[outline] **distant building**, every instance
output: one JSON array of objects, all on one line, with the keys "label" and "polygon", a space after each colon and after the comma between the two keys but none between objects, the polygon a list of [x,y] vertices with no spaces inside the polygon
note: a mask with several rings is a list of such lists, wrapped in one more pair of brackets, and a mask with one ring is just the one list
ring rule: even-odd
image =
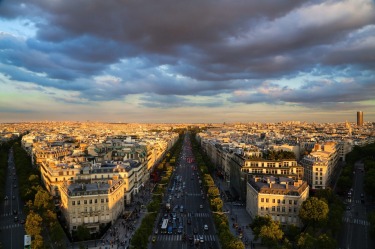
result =
[{"label": "distant building", "polygon": [[357,126],[362,126],[363,124],[363,112],[362,111],[358,111],[357,114]]},{"label": "distant building", "polygon": [[326,189],[329,185],[332,180],[333,173],[334,173],[338,164],[339,156],[339,147],[338,143],[334,142],[327,142],[323,144],[316,144],[313,150],[309,155],[305,155],[300,162],[304,169],[304,178],[308,183],[312,189]]},{"label": "distant building", "polygon": [[278,221],[283,225],[292,225],[301,226],[302,224],[298,216],[301,205],[309,196],[309,187],[306,181],[300,180],[295,181],[291,178],[285,177],[263,176],[253,176],[248,180],[247,187],[246,210],[254,219],[257,216],[264,216],[269,215],[274,221]]}]

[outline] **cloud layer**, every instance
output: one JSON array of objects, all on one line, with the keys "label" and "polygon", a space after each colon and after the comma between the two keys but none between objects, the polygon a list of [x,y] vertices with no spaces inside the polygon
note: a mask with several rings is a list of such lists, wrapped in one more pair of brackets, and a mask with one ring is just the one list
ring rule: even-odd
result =
[{"label": "cloud layer", "polygon": [[53,89],[65,91],[68,97],[49,95],[59,102],[87,104],[93,102],[125,100],[135,95],[141,95],[136,104],[145,107],[170,108],[189,106],[215,107],[240,104],[251,105],[261,103],[272,105],[288,105],[315,108],[342,103],[357,108],[361,101],[371,101],[375,95],[375,4],[372,0],[322,1],[231,1],[227,0],[187,1],[162,0],[158,1],[141,1],[94,0],[90,1],[32,0],[26,2],[16,0],[2,2],[0,10],[0,20],[4,29],[0,31],[0,70],[8,80],[38,85],[44,91]]}]

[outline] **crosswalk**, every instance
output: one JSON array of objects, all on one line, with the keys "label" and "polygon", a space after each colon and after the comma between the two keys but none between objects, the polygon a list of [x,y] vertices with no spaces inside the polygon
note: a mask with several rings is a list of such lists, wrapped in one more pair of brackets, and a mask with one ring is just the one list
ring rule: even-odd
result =
[{"label": "crosswalk", "polygon": [[355,219],[347,217],[344,217],[343,220],[344,223],[357,224],[357,225],[370,226],[370,222],[369,222],[365,220],[359,219]]},{"label": "crosswalk", "polygon": [[[13,216],[13,213],[11,212],[7,213],[4,213],[0,215],[0,217],[6,217]],[[18,215],[22,214],[22,213],[21,209],[19,212],[18,210]]]},{"label": "crosswalk", "polygon": [[0,226],[1,231],[2,230],[5,230],[15,228],[23,226],[22,225],[18,223],[14,223],[16,224],[4,225],[6,226]]},{"label": "crosswalk", "polygon": [[190,217],[210,217],[210,214],[208,213],[197,213],[191,214],[193,213],[188,213],[187,216]]},{"label": "crosswalk", "polygon": [[[157,235],[157,241],[181,241],[182,239],[182,235],[174,235],[160,234],[162,235]],[[203,235],[204,240],[207,241],[215,241],[215,235]],[[199,239],[199,235],[194,235],[194,240],[198,240]]]}]

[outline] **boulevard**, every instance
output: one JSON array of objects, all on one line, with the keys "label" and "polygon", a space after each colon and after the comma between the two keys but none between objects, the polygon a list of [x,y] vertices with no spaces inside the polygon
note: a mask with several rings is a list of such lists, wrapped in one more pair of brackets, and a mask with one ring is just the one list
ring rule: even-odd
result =
[{"label": "boulevard", "polygon": [[[187,134],[184,139],[182,150],[180,157],[177,161],[175,169],[165,196],[164,195],[163,207],[158,217],[154,230],[158,232],[150,238],[151,244],[151,248],[183,248],[198,248],[202,249],[209,248],[220,248],[214,225],[214,224],[206,194],[204,190],[194,158],[191,147],[191,143]],[[164,219],[168,219],[167,231],[162,231],[161,226]],[[168,227],[172,227],[172,232],[168,232]],[[175,223],[176,221],[176,228],[173,227]],[[166,207],[170,205],[170,209]]]},{"label": "boulevard", "polygon": [[0,221],[0,240],[4,248],[15,249],[23,248],[24,244],[24,236],[25,234],[24,225],[25,217],[22,211],[23,204],[19,195],[18,185],[17,178],[14,161],[13,153],[12,148],[9,152],[8,168],[6,181],[5,186],[5,191],[6,195],[3,201],[1,199]]}]

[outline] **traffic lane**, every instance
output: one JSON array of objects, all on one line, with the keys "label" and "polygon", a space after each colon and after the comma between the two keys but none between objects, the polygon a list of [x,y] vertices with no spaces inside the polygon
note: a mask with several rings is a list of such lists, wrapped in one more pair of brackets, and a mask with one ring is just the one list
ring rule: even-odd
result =
[{"label": "traffic lane", "polygon": [[368,227],[363,225],[355,224],[351,224],[351,232],[352,234],[350,244],[351,245],[350,248],[363,249],[369,249],[368,244]]}]

